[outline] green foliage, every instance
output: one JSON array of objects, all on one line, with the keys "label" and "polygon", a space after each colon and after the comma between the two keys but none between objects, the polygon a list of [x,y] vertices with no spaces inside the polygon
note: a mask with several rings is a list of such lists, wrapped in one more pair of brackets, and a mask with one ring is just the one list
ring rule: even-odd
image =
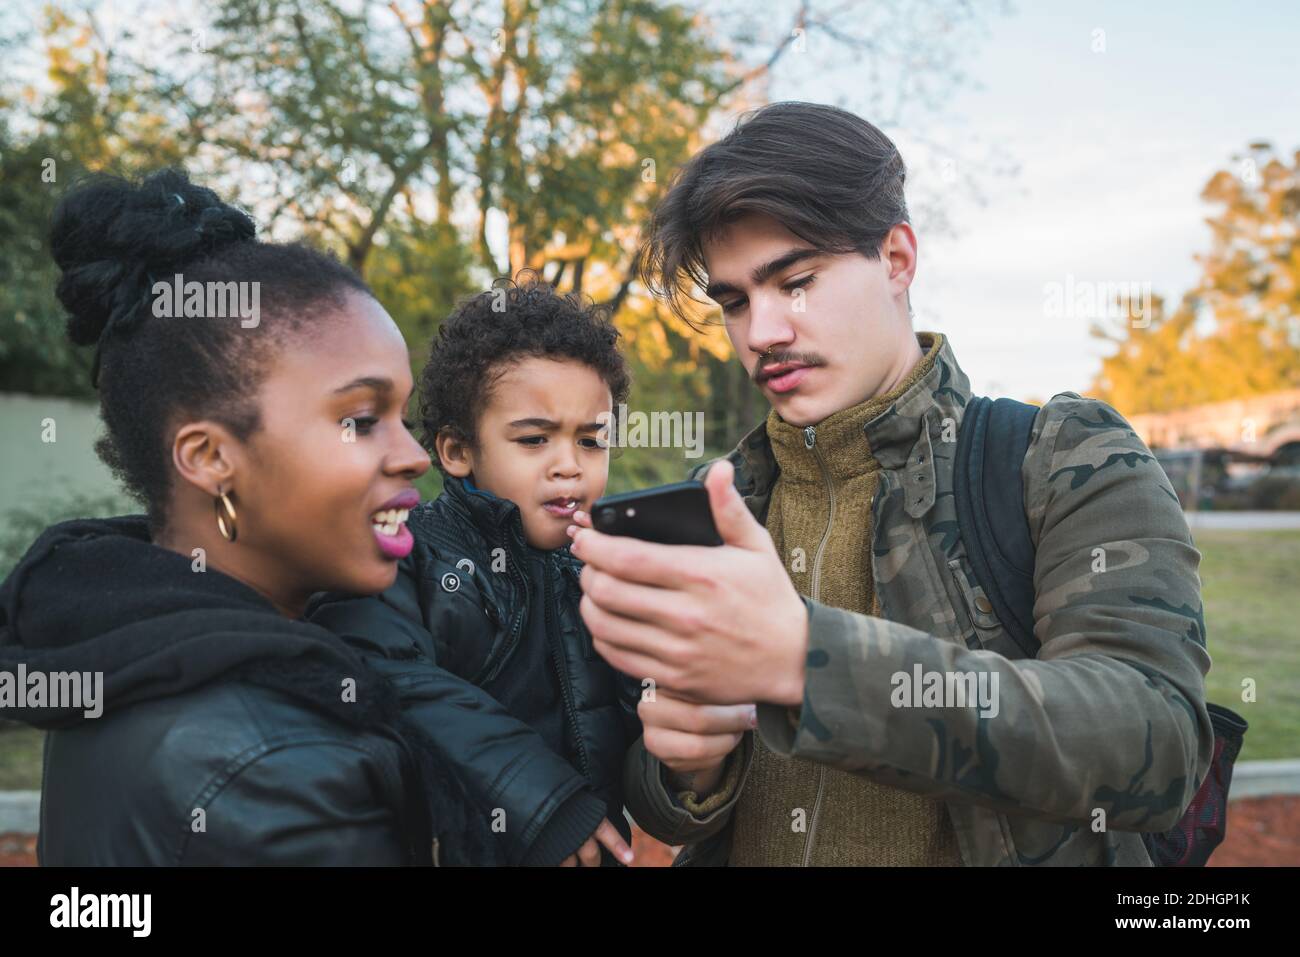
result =
[{"label": "green foliage", "polygon": [[62,521],[77,518],[101,518],[138,513],[140,507],[125,497],[117,494],[93,495],[75,493],[61,497],[35,497],[30,504],[7,510],[0,521],[0,580],[7,576],[30,546],[47,527]]},{"label": "green foliage", "polygon": [[467,247],[461,243],[452,226],[436,224],[419,228],[407,226],[391,229],[369,258],[367,278],[378,299],[394,319],[406,340],[412,361],[413,373],[417,378],[427,356],[429,345],[440,324],[462,297],[479,291],[471,278],[472,257]]},{"label": "green foliage", "polygon": [[31,229],[32,224],[47,222],[57,198],[57,187],[45,181],[52,172],[57,176],[58,167],[51,144],[39,140],[11,146],[12,134],[0,125],[0,389],[46,395],[86,396],[92,394],[89,378],[91,351],[75,349],[65,339],[62,308],[53,294],[59,274],[41,235]]},{"label": "green foliage", "polygon": [[[39,25],[49,88],[43,97],[30,87],[22,90],[21,103],[0,97],[0,268],[0,390],[75,397],[93,395],[89,375],[94,351],[75,348],[64,337],[64,314],[54,294],[59,271],[50,258],[45,235],[50,215],[65,190],[87,171],[126,173],[179,162],[188,154],[178,137],[147,107],[152,100],[146,77],[110,69],[109,54],[98,41],[92,22],[50,5]],[[0,47],[16,45],[14,36]]]}]

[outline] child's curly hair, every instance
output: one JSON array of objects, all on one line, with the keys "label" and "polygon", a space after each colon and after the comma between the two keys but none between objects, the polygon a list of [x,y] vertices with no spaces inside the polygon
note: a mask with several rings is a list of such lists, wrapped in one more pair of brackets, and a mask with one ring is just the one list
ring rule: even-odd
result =
[{"label": "child's curly hair", "polygon": [[477,421],[486,405],[493,385],[514,361],[532,357],[576,360],[594,369],[608,385],[615,406],[627,399],[631,375],[619,347],[620,337],[607,308],[578,293],[562,295],[531,273],[517,281],[499,280],[492,289],[464,300],[440,326],[419,381],[421,441],[441,470],[434,440],[442,429],[472,446],[477,442]]}]

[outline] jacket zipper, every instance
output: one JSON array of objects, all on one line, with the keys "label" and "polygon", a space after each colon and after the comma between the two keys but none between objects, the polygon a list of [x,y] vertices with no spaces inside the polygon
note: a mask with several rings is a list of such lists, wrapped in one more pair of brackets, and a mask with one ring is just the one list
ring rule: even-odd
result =
[{"label": "jacket zipper", "polygon": [[[822,559],[832,531],[835,514],[836,501],[835,488],[828,469],[820,451],[816,446],[816,432],[814,426],[806,426],[804,430],[805,447],[812,452],[822,473],[829,497],[828,518],[826,528],[815,554],[811,582],[812,600],[820,600],[820,578]],[[817,790],[806,842],[802,866],[809,867],[813,849],[819,812],[824,791],[826,767],[819,763]]]},{"label": "jacket zipper", "polygon": [[[472,680],[474,684],[483,685],[492,681],[501,671],[519,640],[526,616],[515,614],[510,633],[496,660],[485,662],[482,672]],[[526,599],[528,583],[516,566],[519,564],[514,555],[507,555],[507,568],[511,579],[517,586]],[[517,549],[515,554],[520,554]]]},{"label": "jacket zipper", "polygon": [[566,714],[579,758],[579,768],[586,779],[590,782],[591,778],[585,743],[582,738],[576,716],[576,706],[568,672],[563,663],[563,652],[557,630],[554,627],[550,560],[549,556],[543,564],[544,584],[544,606],[546,635],[564,700]]}]

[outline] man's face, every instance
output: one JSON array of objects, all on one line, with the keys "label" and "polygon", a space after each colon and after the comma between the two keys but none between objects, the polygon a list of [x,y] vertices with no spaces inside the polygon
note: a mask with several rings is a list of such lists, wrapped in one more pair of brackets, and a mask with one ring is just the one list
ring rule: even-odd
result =
[{"label": "man's face", "polygon": [[537,549],[550,550],[569,543],[565,531],[577,509],[590,511],[593,502],[604,493],[608,475],[609,453],[603,429],[610,416],[613,401],[609,387],[594,368],[577,361],[531,357],[511,364],[494,383],[476,426],[477,438],[473,448],[442,439],[438,450],[447,471],[462,478],[470,474],[475,485],[519,506],[526,540]]},{"label": "man's face", "polygon": [[729,338],[747,372],[785,421],[798,426],[816,424],[831,414],[890,390],[914,365],[916,345],[904,298],[915,270],[915,235],[905,223],[895,227],[884,241],[880,259],[873,261],[858,253],[831,254],[818,251],[767,216],[740,218],[703,245],[709,296],[721,306]]}]

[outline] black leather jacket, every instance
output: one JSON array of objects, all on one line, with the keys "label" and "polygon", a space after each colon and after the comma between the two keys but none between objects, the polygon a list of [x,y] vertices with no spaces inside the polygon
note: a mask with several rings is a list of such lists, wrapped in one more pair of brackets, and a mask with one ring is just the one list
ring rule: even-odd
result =
[{"label": "black leather jacket", "polygon": [[[412,510],[407,523],[416,540],[412,553],[401,562],[397,583],[377,598],[318,597],[309,611],[310,619],[356,641],[365,635],[389,645],[409,641],[430,664],[421,674],[420,721],[436,728],[470,793],[480,796],[485,812],[500,807],[515,838],[505,842],[506,863],[526,859],[544,830],[568,835],[564,848],[552,843],[548,859],[531,862],[554,863],[571,852],[595,829],[590,815],[580,825],[560,819],[577,815],[582,795],[596,795],[598,810],[629,840],[631,831],[623,814],[622,767],[627,748],[642,734],[636,710],[640,684],[613,670],[596,652],[578,612],[580,562],[565,548],[546,553],[545,608],[531,609],[530,565],[518,507],[512,503],[448,476],[441,496]],[[556,755],[520,722],[483,702],[482,686],[511,665],[523,641],[546,640],[560,680],[567,729],[565,754]]]},{"label": "black leather jacket", "polygon": [[[0,671],[101,673],[101,715],[88,717],[83,708],[31,699],[3,715],[48,730],[37,857],[43,865],[303,864],[429,864],[435,854],[430,809],[455,787],[421,789],[417,760],[390,685],[419,680],[410,659],[371,653],[379,671],[325,628],[284,618],[253,589],[211,568],[199,575],[184,556],[151,544],[143,517],[64,522],[47,530],[0,587]],[[364,705],[339,705],[340,675],[356,677]],[[388,716],[371,722],[372,702],[381,702]]]},{"label": "black leather jacket", "polygon": [[381,735],[357,732],[270,690],[226,682],[152,701],[47,736],[38,857],[41,865],[391,865],[430,862],[431,846],[411,846],[403,820],[418,812],[403,783],[407,772],[401,745]]}]

